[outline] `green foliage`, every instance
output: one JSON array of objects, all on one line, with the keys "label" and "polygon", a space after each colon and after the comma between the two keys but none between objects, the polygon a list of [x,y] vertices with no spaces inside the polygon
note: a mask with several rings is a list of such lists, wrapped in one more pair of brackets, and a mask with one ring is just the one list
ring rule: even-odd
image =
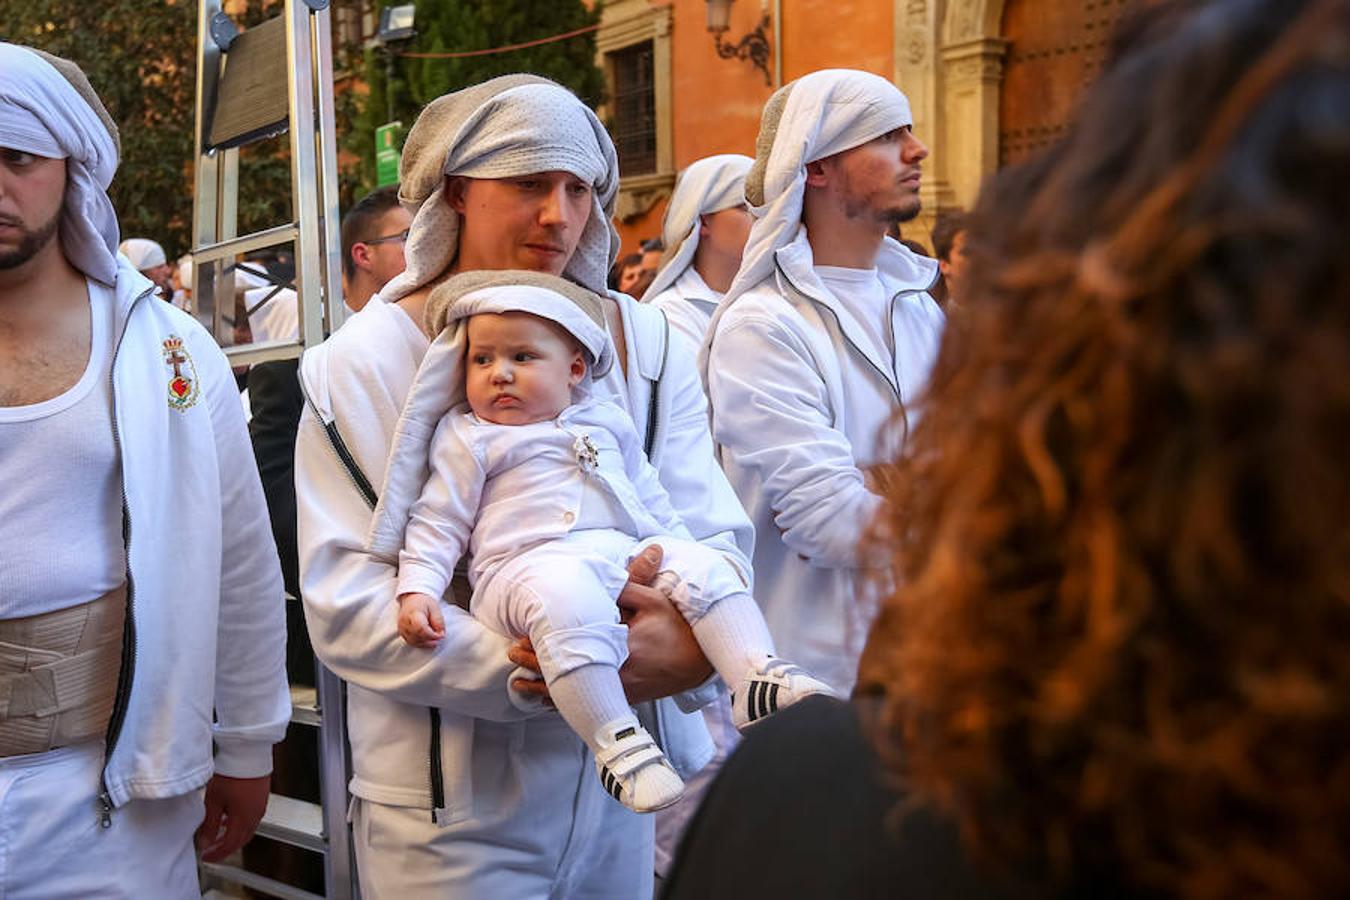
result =
[{"label": "green foliage", "polygon": [[[118,171],[109,191],[124,237],[149,237],[161,243],[171,259],[190,249],[192,228],[194,128],[195,122],[197,3],[185,0],[0,0],[4,7],[5,39],[45,50],[79,63],[119,127],[122,155]],[[242,150],[240,156],[239,231],[244,233],[289,221],[291,197],[287,142],[285,136]],[[244,22],[260,22],[278,0],[249,0]]]},{"label": "green foliage", "polygon": [[[375,187],[374,128],[394,119],[409,128],[422,106],[440,96],[503,74],[526,72],[547,76],[572,90],[592,107],[603,101],[604,76],[595,63],[595,32],[572,38],[504,53],[453,59],[424,59],[395,56],[392,61],[382,48],[366,49],[364,70],[369,92],[362,100],[345,147],[361,157],[360,179],[363,191]],[[394,49],[401,52],[438,53],[484,49],[526,42],[590,26],[599,22],[601,3],[594,3],[594,10],[580,0],[421,0],[416,3],[416,38]],[[397,5],[396,0],[380,0],[379,6]],[[389,112],[392,94],[393,116]]]},{"label": "green foliage", "polygon": [[79,63],[120,129],[122,161],[110,192],[124,235],[150,237],[159,241],[171,255],[187,250],[191,234],[192,192],[189,177],[193,146],[192,126],[195,91],[195,54],[196,6],[184,2],[124,0],[90,3],[83,0],[5,0],[6,40],[36,47]]},{"label": "green foliage", "polygon": [[[122,160],[110,192],[124,235],[157,239],[172,258],[190,249],[192,220],[197,3],[190,0],[2,0],[5,40],[33,46],[75,61],[82,67],[121,130]],[[424,104],[444,93],[512,72],[535,72],[560,82],[593,106],[602,100],[603,76],[595,64],[594,32],[574,38],[506,53],[460,59],[393,59],[394,117],[409,127]],[[417,4],[417,37],[399,50],[437,52],[480,49],[530,41],[598,23],[600,3],[592,10],[581,0],[421,0]],[[358,70],[368,82],[369,94],[341,90],[335,99],[340,143],[360,160],[359,166],[340,172],[340,194],[344,206],[375,186],[374,128],[387,121],[386,57],[380,48],[334,47],[334,57],[364,59]],[[288,137],[282,136],[241,149],[238,208],[240,234],[255,231],[292,219]],[[281,0],[247,0],[236,20],[244,28],[278,13]]]}]

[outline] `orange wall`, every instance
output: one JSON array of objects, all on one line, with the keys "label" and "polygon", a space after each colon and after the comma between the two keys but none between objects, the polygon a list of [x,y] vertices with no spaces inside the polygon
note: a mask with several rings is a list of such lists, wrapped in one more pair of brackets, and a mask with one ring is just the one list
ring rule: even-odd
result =
[{"label": "orange wall", "polygon": [[[762,108],[773,90],[762,73],[749,62],[717,57],[713,37],[706,29],[706,4],[692,0],[675,0],[671,27],[674,161],[677,171],[705,156],[721,153],[741,153],[752,156]],[[784,83],[819,68],[842,67],[864,69],[890,78],[893,73],[893,2],[889,0],[782,0],[783,37],[782,66]],[[640,218],[618,225],[624,254],[635,252],[641,240],[659,235],[665,206],[664,200]],[[741,0],[733,5],[729,31],[722,38],[731,44],[755,28],[762,16],[760,2]],[[772,22],[765,33],[773,40]],[[768,66],[773,72],[772,54]]]},{"label": "orange wall", "polygon": [[[752,156],[762,108],[773,90],[762,73],[747,61],[718,58],[713,37],[706,29],[705,3],[675,2],[672,26],[672,68],[675,164],[678,170],[707,155],[736,152]],[[760,17],[759,4],[751,0],[734,4],[729,31],[723,35],[724,41],[735,41],[755,27]]]},{"label": "orange wall", "polygon": [[621,241],[621,248],[618,258],[629,254],[639,252],[641,241],[660,236],[666,203],[663,199],[644,215],[626,222],[617,222],[617,228]]},{"label": "orange wall", "polygon": [[894,75],[893,54],[894,3],[889,0],[783,0],[783,77],[785,82],[821,68],[852,68],[865,70],[889,78]]}]

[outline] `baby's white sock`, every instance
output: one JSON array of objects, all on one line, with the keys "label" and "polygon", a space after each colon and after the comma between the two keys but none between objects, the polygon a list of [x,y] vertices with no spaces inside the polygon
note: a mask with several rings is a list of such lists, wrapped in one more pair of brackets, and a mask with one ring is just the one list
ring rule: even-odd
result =
[{"label": "baby's white sock", "polygon": [[774,654],[774,644],[760,610],[750,594],[740,593],[725,597],[712,604],[705,615],[691,626],[698,643],[716,671],[732,691],[737,690],[751,665],[757,667]]},{"label": "baby's white sock", "polygon": [[598,753],[601,747],[599,734],[602,727],[618,720],[633,716],[628,703],[616,667],[602,664],[588,664],[556,678],[549,686],[550,695],[559,711],[572,729],[583,739],[592,751]]}]

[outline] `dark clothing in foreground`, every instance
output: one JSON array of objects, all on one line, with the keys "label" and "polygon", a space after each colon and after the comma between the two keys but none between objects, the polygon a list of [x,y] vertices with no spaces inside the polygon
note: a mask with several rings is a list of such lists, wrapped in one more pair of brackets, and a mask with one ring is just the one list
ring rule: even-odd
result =
[{"label": "dark clothing in foreground", "polygon": [[886,782],[878,759],[861,732],[857,707],[837,701],[811,697],[755,726],[728,761],[690,826],[666,883],[663,900],[788,900],[792,898],[903,898],[907,900],[1029,900],[1033,898],[1122,898],[1137,896],[1096,879],[1084,880],[1082,889],[1066,892],[1045,892],[1016,886],[979,869],[968,857],[951,822],[922,808],[896,818],[897,794]]}]

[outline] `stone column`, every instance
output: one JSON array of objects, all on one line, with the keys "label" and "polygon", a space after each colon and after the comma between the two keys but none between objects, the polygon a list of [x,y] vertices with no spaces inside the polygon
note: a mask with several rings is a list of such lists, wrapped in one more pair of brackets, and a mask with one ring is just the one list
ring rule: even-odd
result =
[{"label": "stone column", "polygon": [[938,29],[943,17],[945,0],[894,0],[894,82],[909,98],[914,118],[913,132],[930,148],[930,157],[924,164],[924,176],[920,192],[923,209],[918,218],[901,226],[904,235],[928,246],[933,223],[938,212],[952,205],[948,168],[948,151],[942,132],[943,111],[940,106],[940,73],[937,64]]},{"label": "stone column", "polygon": [[974,202],[983,179],[998,168],[999,100],[1006,41],[996,37],[982,36],[950,43],[942,48],[943,118],[942,148],[947,158],[946,171],[955,205],[968,209]]}]

